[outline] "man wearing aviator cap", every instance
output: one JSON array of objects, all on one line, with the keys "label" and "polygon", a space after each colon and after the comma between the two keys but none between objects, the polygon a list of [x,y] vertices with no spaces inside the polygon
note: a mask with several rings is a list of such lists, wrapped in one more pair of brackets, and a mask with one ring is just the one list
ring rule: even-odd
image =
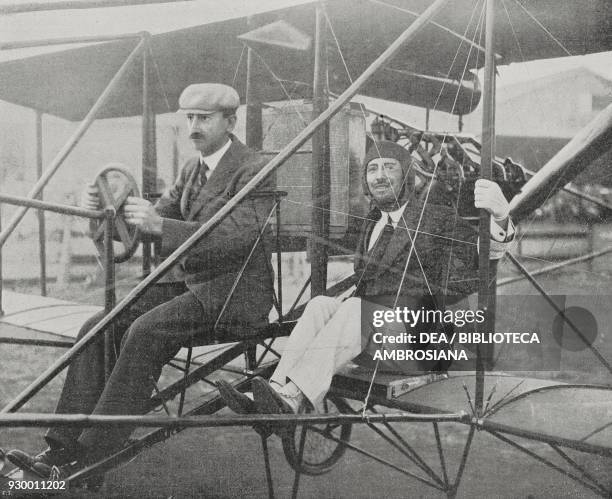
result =
[{"label": "man wearing aviator cap", "polygon": [[[269,383],[259,377],[253,380],[254,402],[222,382],[219,387],[229,406],[238,412],[287,413],[298,412],[308,403],[315,408],[319,407],[330,386],[333,375],[346,363],[371,347],[373,311],[400,308],[439,310],[477,290],[477,233],[451,209],[444,206],[424,205],[414,197],[414,174],[411,154],[398,144],[386,141],[374,142],[364,160],[363,183],[364,194],[371,200],[372,210],[363,224],[355,256],[356,289],[353,297],[343,301],[334,298],[319,296],[310,301],[288,340],[282,357]],[[492,215],[490,259],[498,259],[503,255],[514,231],[508,216],[508,203],[497,184],[480,179],[475,186],[475,207],[485,209]],[[437,370],[446,368],[433,362],[410,361],[386,363],[382,361],[378,368],[408,372]],[[403,323],[389,325],[385,334],[399,334],[406,331]]]},{"label": "man wearing aviator cap", "polygon": [[[105,384],[104,367],[104,342],[101,336],[86,348],[70,365],[57,408],[56,413],[99,414],[140,414],[148,411],[154,382],[159,378],[162,367],[174,357],[181,347],[196,342],[200,344],[213,343],[217,338],[213,330],[216,323],[236,328],[266,322],[273,300],[273,282],[269,272],[270,254],[265,248],[271,245],[260,244],[250,253],[263,228],[272,207],[272,199],[262,196],[245,199],[156,284],[150,287],[140,299],[119,317],[115,325],[115,341],[119,356],[109,379]],[[124,206],[126,222],[157,239],[161,245],[162,255],[167,256],[190,237],[259,171],[265,162],[232,134],[240,101],[237,92],[226,84],[192,84],[184,90],[179,100],[180,112],[186,114],[190,140],[199,155],[186,162],[174,184],[154,206],[145,199],[130,196]],[[19,450],[10,451],[6,457],[19,467],[48,480],[53,468],[66,465],[79,466],[98,459],[120,448],[131,432],[131,428],[115,427],[82,429],[71,427],[56,427],[49,430],[45,438],[50,448],[37,456],[31,456]],[[97,187],[89,186],[84,193],[82,204],[87,208],[100,209]],[[86,322],[79,333],[80,339],[106,314],[99,313]],[[248,263],[234,288],[234,283],[248,257]],[[272,184],[268,181],[259,187],[270,191]]]}]

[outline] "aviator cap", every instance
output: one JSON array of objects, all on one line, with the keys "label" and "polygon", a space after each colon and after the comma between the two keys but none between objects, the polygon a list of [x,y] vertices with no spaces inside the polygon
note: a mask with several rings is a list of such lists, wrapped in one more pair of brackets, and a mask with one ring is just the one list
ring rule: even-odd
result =
[{"label": "aviator cap", "polygon": [[403,146],[391,141],[384,140],[380,141],[374,141],[364,157],[362,183],[364,193],[367,197],[371,197],[370,190],[367,181],[367,165],[373,160],[379,158],[392,158],[397,160],[401,165],[404,175],[402,190],[398,197],[398,201],[406,201],[413,194],[415,182],[414,178],[413,159],[409,152]]},{"label": "aviator cap", "polygon": [[192,84],[185,88],[179,99],[179,112],[185,113],[206,114],[211,114],[217,111],[234,110],[238,108],[240,104],[239,96],[236,90],[228,85],[213,83],[205,83],[201,84]]}]

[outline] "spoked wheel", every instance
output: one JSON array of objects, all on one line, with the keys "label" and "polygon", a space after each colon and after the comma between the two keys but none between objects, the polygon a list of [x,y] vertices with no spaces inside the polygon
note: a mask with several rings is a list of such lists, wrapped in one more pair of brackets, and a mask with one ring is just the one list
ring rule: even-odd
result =
[{"label": "spoked wheel", "polygon": [[[112,206],[116,213],[114,221],[115,231],[122,245],[122,249],[114,253],[114,263],[121,263],[128,260],[135,252],[139,243],[139,237],[138,230],[128,225],[125,221],[122,207],[128,196],[139,196],[138,186],[132,175],[120,164],[113,163],[106,166],[98,173],[94,181],[99,190],[102,206]],[[91,236],[100,254],[104,255],[104,233],[106,224],[105,220],[91,219],[90,224]]]},{"label": "spoked wheel", "polygon": [[[303,425],[296,425],[288,430],[282,441],[285,457],[292,468],[304,474],[317,475],[330,471],[333,466],[342,456],[346,450],[346,446],[329,438],[331,437],[345,441],[349,441],[352,430],[352,423],[328,423],[330,424],[307,425],[303,454],[301,462],[298,458]],[[345,400],[332,394],[325,399],[324,404],[326,414],[339,414],[351,412],[351,408]]]}]

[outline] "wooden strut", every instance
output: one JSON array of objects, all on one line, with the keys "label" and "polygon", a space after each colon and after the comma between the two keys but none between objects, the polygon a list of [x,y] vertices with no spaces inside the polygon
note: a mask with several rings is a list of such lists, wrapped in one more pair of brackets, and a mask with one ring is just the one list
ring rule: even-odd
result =
[{"label": "wooden strut", "polygon": [[105,219],[105,213],[101,210],[94,210],[44,201],[18,196],[14,196],[6,194],[0,193],[0,202],[17,206],[22,206],[41,210],[50,211],[56,213],[91,219]]},{"label": "wooden strut", "polygon": [[[70,363],[73,357],[77,355],[128,307],[134,303],[145,291],[149,286],[158,280],[185,254],[201,239],[215,227],[246,197],[264,180],[278,168],[310,138],[318,128],[329,121],[359,90],[365,83],[396,55],[405,43],[413,39],[446,4],[449,0],[436,0],[337,98],[325,111],[310,123],[271,160],[233,197],[212,217],[181,245],[148,276],[133,289],[79,341],[59,358],[13,400],[2,409],[0,413],[14,412],[19,409]],[[0,246],[17,224],[13,223],[13,228],[0,234]],[[141,50],[145,41],[141,41],[130,57]],[[37,195],[39,190],[35,189],[32,196]],[[111,83],[116,82],[115,77]]]},{"label": "wooden strut", "polygon": [[584,169],[587,165],[610,149],[612,142],[612,103],[597,115],[594,119],[583,128],[534,175],[517,196],[510,201],[511,214],[514,220],[520,220],[538,206],[550,195],[550,186],[562,186],[569,182]]},{"label": "wooden strut", "polygon": [[[331,192],[330,173],[329,123],[325,123],[322,127],[318,128],[312,138],[312,189],[311,236],[309,242],[309,247],[311,266],[311,298],[325,293],[327,286],[328,256],[328,245],[324,243],[329,240],[330,214],[330,198]],[[313,105],[312,116],[314,120],[328,107],[327,71],[326,50],[326,29],[324,8],[322,4],[317,4],[315,15],[314,65],[313,74]]]},{"label": "wooden strut", "polygon": [[[47,296],[47,280],[46,257],[46,233],[45,214],[43,210],[38,210],[37,214],[38,222],[39,255],[40,275],[40,286],[41,296]],[[43,167],[43,114],[39,111],[35,111],[35,130],[36,152],[36,166],[37,178],[42,177]],[[44,198],[42,190],[38,197],[41,201]]]},{"label": "wooden strut", "polygon": [[470,417],[466,412],[433,414],[419,414],[403,412],[382,414],[369,414],[365,416],[358,414],[293,414],[263,415],[259,414],[237,415],[228,416],[224,415],[169,417],[164,416],[132,415],[114,415],[50,414],[38,413],[0,414],[0,427],[56,427],[69,426],[82,428],[91,427],[105,427],[122,426],[167,428],[249,426],[258,423],[291,424],[324,424],[333,423],[344,424],[348,423],[355,424],[386,423],[395,422],[451,422],[470,423]]},{"label": "wooden strut", "polygon": [[545,274],[576,264],[589,261],[612,252],[612,246],[577,257],[562,261],[558,263],[542,267],[534,271],[528,272],[526,274],[513,277],[510,277],[499,280],[497,284],[498,287],[522,280],[536,277],[536,276]]},{"label": "wooden strut", "polygon": [[55,1],[21,2],[20,3],[6,4],[0,6],[0,14],[12,14],[32,12],[54,10],[90,9],[97,8],[119,7],[166,3],[187,2],[194,0],[57,0]]},{"label": "wooden strut", "polygon": [[[37,39],[0,43],[0,50],[7,50],[47,46],[83,43],[95,43],[99,42],[123,40],[127,39],[142,38],[143,33],[129,33],[117,35],[107,35],[83,36],[42,39]],[[0,7],[0,14],[2,11],[2,7]]]},{"label": "wooden strut", "polygon": [[[492,163],[495,157],[495,70],[494,35],[494,16],[495,0],[486,0],[485,66],[484,71],[482,135],[483,137],[481,155],[481,178],[491,180],[492,176]],[[476,327],[482,333],[491,332],[495,322],[495,314],[491,296],[489,250],[490,252],[490,215],[485,209],[480,209],[479,230],[479,276],[478,309],[485,311],[485,320]],[[484,373],[490,352],[478,344],[477,348],[476,369],[475,405],[476,414],[481,415],[483,407],[484,393]]]},{"label": "wooden strut", "polygon": [[[142,179],[142,197],[150,200],[151,196],[157,194],[157,184],[156,123],[156,117],[152,102],[152,60],[150,44],[151,37],[148,33],[142,36],[146,44],[143,52],[142,65],[142,124],[141,129],[142,167],[141,171]],[[144,277],[150,273],[152,261],[152,239],[148,237],[142,237],[142,273]]]}]

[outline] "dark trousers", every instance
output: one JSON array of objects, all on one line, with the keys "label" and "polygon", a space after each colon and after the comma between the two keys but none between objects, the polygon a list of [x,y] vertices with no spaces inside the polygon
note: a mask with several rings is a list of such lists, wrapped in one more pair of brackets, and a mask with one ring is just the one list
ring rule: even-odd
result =
[{"label": "dark trousers", "polygon": [[[118,358],[109,380],[105,384],[104,363],[104,337],[100,334],[70,365],[55,413],[100,414],[112,415],[125,414],[145,414],[154,387],[153,382],[158,380],[163,366],[173,358],[182,346],[189,344],[195,337],[200,345],[210,342],[214,321],[213,313],[204,309],[195,296],[181,283],[165,283],[152,286],[135,304],[123,313],[115,324],[115,342]],[[85,453],[85,459],[96,459],[119,449],[132,432],[132,428],[114,427],[101,427],[85,429],[62,427],[54,427],[47,432],[46,439],[50,445],[61,446]],[[100,312],[89,319],[81,328],[78,338],[86,334],[105,314]]]}]

